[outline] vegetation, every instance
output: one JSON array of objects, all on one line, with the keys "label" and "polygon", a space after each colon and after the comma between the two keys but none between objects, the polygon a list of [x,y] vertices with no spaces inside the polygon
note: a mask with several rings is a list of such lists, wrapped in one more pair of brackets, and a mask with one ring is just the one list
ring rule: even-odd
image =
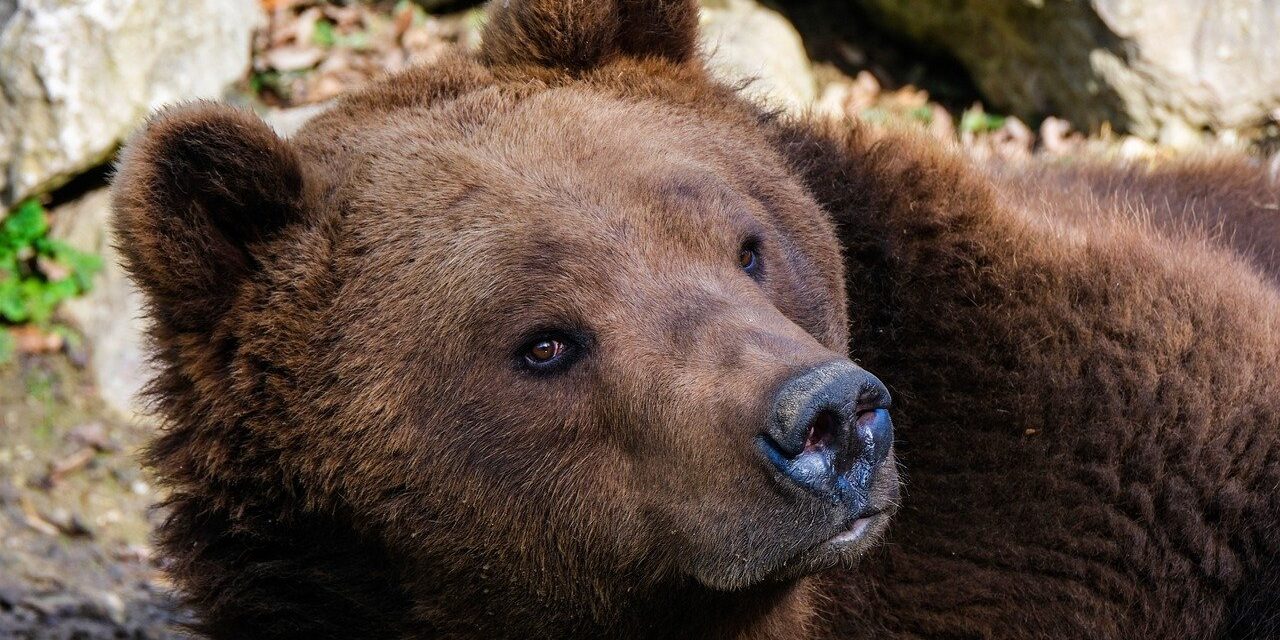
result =
[{"label": "vegetation", "polygon": [[[91,288],[93,275],[101,268],[101,260],[96,256],[81,252],[68,245],[49,236],[50,226],[47,212],[37,200],[26,200],[0,221],[0,325],[33,324],[46,328],[61,301],[84,294]],[[0,330],[0,364],[11,358],[16,348],[14,336],[8,330]]]}]

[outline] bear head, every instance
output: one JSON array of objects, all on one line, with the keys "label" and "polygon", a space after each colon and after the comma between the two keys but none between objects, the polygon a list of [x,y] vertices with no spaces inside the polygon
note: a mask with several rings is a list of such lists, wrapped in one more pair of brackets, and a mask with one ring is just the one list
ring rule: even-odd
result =
[{"label": "bear head", "polygon": [[885,386],[848,359],[844,277],[832,224],[761,129],[776,117],[708,78],[696,53],[696,6],[691,0],[518,0],[495,4],[481,52],[392,77],[345,98],[289,141],[279,138],[252,114],[206,102],[163,111],[126,147],[116,181],[116,232],[129,269],[148,298],[159,373],[151,391],[166,425],[147,458],[171,492],[158,540],[176,580],[212,635],[341,637],[491,633],[524,637],[599,633],[649,635],[699,622],[706,632],[788,612],[802,625],[806,575],[853,562],[884,530],[898,492]]}]

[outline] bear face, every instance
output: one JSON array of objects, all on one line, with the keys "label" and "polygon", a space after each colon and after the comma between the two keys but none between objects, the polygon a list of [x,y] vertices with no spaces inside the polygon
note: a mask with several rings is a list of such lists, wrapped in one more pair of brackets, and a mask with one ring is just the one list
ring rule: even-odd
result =
[{"label": "bear face", "polygon": [[[175,559],[173,571],[212,635],[417,635],[494,632],[520,637],[592,632],[634,621],[640,634],[726,597],[751,610],[785,609],[805,594],[799,577],[855,560],[886,528],[898,493],[887,392],[878,380],[849,361],[841,258],[831,223],[754,123],[767,116],[704,78],[692,55],[693,3],[514,3],[496,9],[482,55],[394,78],[347,99],[290,141],[280,140],[252,115],[209,104],[164,112],[128,147],[116,182],[117,232],[131,272],[149,296],[162,374],[153,392],[171,426],[152,448],[149,459],[174,493],[160,543]],[[626,92],[598,78],[627,77]]]},{"label": "bear face", "polygon": [[[336,357],[316,363],[315,376],[335,371],[356,393],[336,401],[349,439],[369,444],[346,452],[337,482],[347,494],[366,491],[379,469],[351,473],[365,464],[411,455],[412,467],[431,470],[420,479],[386,477],[409,493],[435,498],[404,510],[451,522],[484,523],[455,537],[496,540],[482,555],[503,555],[510,540],[531,537],[581,547],[595,566],[616,574],[655,560],[654,549],[671,549],[657,565],[721,590],[749,587],[794,562],[802,573],[836,561],[836,555],[795,556],[850,527],[860,514],[886,510],[894,497],[893,464],[878,464],[877,497],[855,490],[841,506],[793,495],[789,482],[779,491],[776,465],[758,443],[788,381],[845,359],[841,282],[829,272],[839,259],[823,214],[759,143],[742,142],[723,125],[682,126],[679,115],[566,89],[504,103],[484,95],[459,98],[430,122],[366,128],[348,176],[332,197],[343,217],[337,235],[340,286],[322,324],[343,329],[323,340]],[[466,140],[452,139],[456,113],[485,113]],[[387,528],[414,532],[427,524],[396,521]],[[383,405],[387,414],[372,421],[368,408]],[[853,431],[834,426],[832,437],[854,437]],[[381,493],[366,507],[385,510]],[[580,576],[588,569],[565,566],[563,573]]]}]

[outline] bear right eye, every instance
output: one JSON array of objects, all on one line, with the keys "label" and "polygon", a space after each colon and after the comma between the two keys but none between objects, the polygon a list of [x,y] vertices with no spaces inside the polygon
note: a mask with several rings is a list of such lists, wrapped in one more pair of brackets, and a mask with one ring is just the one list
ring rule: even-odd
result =
[{"label": "bear right eye", "polygon": [[540,336],[529,341],[522,347],[520,356],[525,369],[540,373],[553,371],[567,366],[576,356],[577,348],[574,342],[566,336],[555,334]]},{"label": "bear right eye", "polygon": [[565,344],[557,340],[543,340],[534,344],[530,349],[527,357],[531,364],[544,364],[552,361],[561,356],[565,349]]}]

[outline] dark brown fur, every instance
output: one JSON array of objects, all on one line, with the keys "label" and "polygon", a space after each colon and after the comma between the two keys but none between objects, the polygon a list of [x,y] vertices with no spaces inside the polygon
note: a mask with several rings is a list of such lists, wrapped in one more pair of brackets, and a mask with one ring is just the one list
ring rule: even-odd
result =
[{"label": "dark brown fur", "polygon": [[908,470],[906,494],[888,545],[871,555],[855,576],[828,583],[850,607],[837,618],[835,636],[1063,638],[1208,637],[1268,637],[1276,631],[1275,587],[1280,478],[1280,343],[1275,291],[1246,263],[1195,238],[1167,237],[1123,211],[1065,209],[1081,202],[1015,197],[996,189],[972,168],[916,139],[878,139],[857,131],[821,135],[796,127],[783,135],[814,191],[840,224],[847,252],[853,352],[873,370],[886,372],[899,404],[898,452]]},{"label": "dark brown fur", "polygon": [[[152,392],[169,424],[148,457],[172,492],[159,540],[173,575],[213,637],[941,637],[1034,638],[1243,637],[1275,630],[1276,561],[1280,548],[1280,332],[1277,293],[1245,260],[1220,247],[1121,214],[1122,196],[1037,202],[916,136],[871,134],[854,125],[779,120],[706,78],[693,51],[694,3],[670,1],[515,0],[498,5],[481,54],[398,75],[348,97],[286,144],[247,114],[202,104],[161,113],[127,149],[116,184],[118,241],[149,300],[161,373]],[[907,497],[887,540],[858,566],[807,577],[773,571],[772,548],[801,543],[821,522],[756,485],[742,446],[760,419],[757,400],[788,368],[830,357],[844,346],[892,387]],[[489,361],[526,324],[549,321],[548,308],[601,328],[600,355],[555,385],[514,377]],[[716,265],[746,224],[760,227],[772,269],[759,287]],[[1225,173],[1266,191],[1251,167]],[[1189,195],[1151,180],[1150,194]]]}]

